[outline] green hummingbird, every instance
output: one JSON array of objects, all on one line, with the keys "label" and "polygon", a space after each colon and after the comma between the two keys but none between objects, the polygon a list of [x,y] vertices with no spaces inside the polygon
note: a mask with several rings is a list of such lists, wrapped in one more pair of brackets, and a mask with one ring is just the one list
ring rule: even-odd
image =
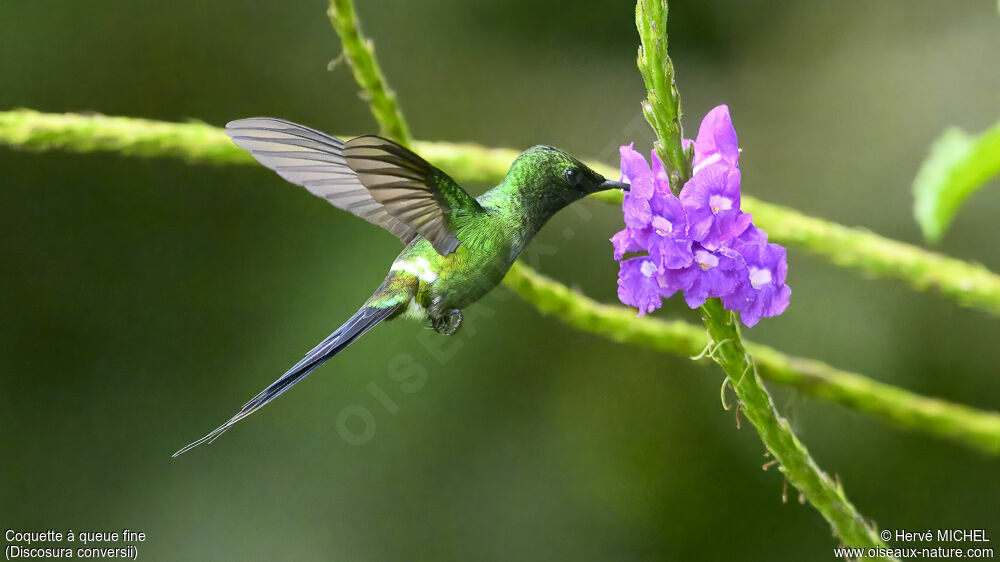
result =
[{"label": "green hummingbird", "polygon": [[629,185],[606,179],[561,149],[537,145],[518,155],[501,183],[478,197],[471,196],[449,176],[403,146],[379,136],[363,136],[345,141],[301,125],[271,117],[256,117],[228,122],[226,132],[236,145],[250,152],[259,162],[292,183],[305,187],[309,192],[396,235],[406,246],[393,262],[384,281],[356,313],[220,427],[175,453],[175,457],[203,443],[211,442],[241,420],[266,405],[381,322],[401,315],[428,322],[435,331],[445,335],[455,334],[462,322],[462,310],[496,287],[533,236],[559,210],[591,193],[611,189],[628,189]]}]

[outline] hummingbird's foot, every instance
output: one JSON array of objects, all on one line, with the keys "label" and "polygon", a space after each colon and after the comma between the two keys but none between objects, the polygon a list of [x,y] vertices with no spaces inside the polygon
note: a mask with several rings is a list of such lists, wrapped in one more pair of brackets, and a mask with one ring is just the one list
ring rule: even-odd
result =
[{"label": "hummingbird's foot", "polygon": [[443,335],[449,336],[454,334],[459,328],[463,320],[463,315],[460,309],[451,308],[443,315],[432,318],[432,326],[435,331]]}]

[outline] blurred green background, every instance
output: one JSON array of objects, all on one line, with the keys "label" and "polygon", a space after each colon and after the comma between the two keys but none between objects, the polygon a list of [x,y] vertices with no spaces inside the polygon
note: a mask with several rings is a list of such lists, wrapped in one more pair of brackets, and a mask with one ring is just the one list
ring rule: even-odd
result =
[{"label": "blurred green background", "polygon": [[[379,328],[290,392],[213,444],[173,460],[170,453],[215,427],[348,317],[379,283],[400,246],[393,237],[288,185],[260,166],[215,167],[105,155],[25,154],[0,148],[0,524],[5,529],[142,530],[149,536],[138,552],[143,560],[477,560],[832,559],[830,528],[810,506],[781,501],[781,473],[761,470],[763,447],[746,422],[740,431],[719,402],[720,370],[571,331],[500,288],[454,338],[443,340],[413,323],[398,321]],[[1000,118],[1000,23],[995,2],[906,1],[815,3],[673,1],[671,45],[690,135],[709,107],[729,103],[741,141],[744,190],[763,199],[919,244],[909,185],[933,138],[951,124],[977,132]],[[37,1],[0,2],[0,107],[101,113],[213,124],[264,113],[348,136],[377,130],[346,66],[325,70],[340,50],[321,1]],[[417,138],[524,148],[542,142],[615,164],[617,144],[633,141],[646,152],[652,136],[638,114],[644,90],[634,64],[637,41],[630,2],[387,0],[358,7]],[[995,410],[1000,404],[997,319],[891,282],[865,280],[793,249],[789,254],[792,305],[786,314],[746,331],[747,337],[920,392]],[[838,474],[855,505],[885,529],[973,527],[1000,537],[998,461],[778,389],[775,398],[823,468]],[[615,302],[616,269],[607,240],[620,226],[620,211],[592,201],[558,215],[535,241],[537,268],[606,302]],[[996,224],[1000,192],[994,185],[960,213],[941,250],[1000,271]],[[427,373],[422,385],[391,378],[400,364]],[[696,320],[677,298],[658,314]]]}]

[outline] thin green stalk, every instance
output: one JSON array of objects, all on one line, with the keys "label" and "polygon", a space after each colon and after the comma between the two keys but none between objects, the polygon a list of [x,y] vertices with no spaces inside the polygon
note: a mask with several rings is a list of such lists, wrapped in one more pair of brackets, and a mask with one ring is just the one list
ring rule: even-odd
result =
[{"label": "thin green stalk", "polygon": [[154,157],[175,157],[191,163],[229,164],[254,162],[252,155],[235,146],[220,128],[200,123],[174,123],[127,117],[112,117],[103,115],[70,113],[43,113],[28,109],[0,112],[0,144],[21,150],[36,152],[59,150],[78,153],[113,152],[131,156]]},{"label": "thin green stalk", "polygon": [[[755,224],[768,231],[771,240],[822,256],[837,264],[860,272],[868,276],[900,280],[915,289],[925,291],[936,290],[964,305],[1000,315],[1000,276],[980,265],[962,261],[883,237],[859,228],[851,228],[812,217],[744,195],[741,206],[754,217]],[[22,109],[0,113],[0,144],[31,151],[60,150],[75,152],[107,151],[149,157],[173,156],[190,162],[227,163],[251,163],[253,158],[232,144],[221,129],[198,123],[171,123],[133,118],[75,114],[51,114]],[[488,148],[470,143],[413,141],[411,147],[461,183],[497,183],[519,152],[510,149]],[[592,197],[613,204],[622,205],[621,192],[608,190]],[[617,177],[618,171],[604,164],[591,162],[590,166],[608,177]]]},{"label": "thin green stalk", "polygon": [[666,139],[680,139],[682,130],[680,97],[676,86],[674,68],[667,50],[667,31],[658,27],[667,21],[667,2],[651,2],[641,2],[636,11],[636,23],[640,36],[641,45],[638,51],[637,65],[647,90],[647,99],[641,103],[643,114],[657,136],[654,149],[668,171],[671,186],[676,192],[690,176],[690,159],[679,142],[667,142]]},{"label": "thin green stalk", "polygon": [[787,421],[776,410],[770,396],[761,382],[753,358],[743,345],[736,319],[731,311],[725,310],[718,299],[710,299],[701,309],[701,315],[707,329],[712,358],[723,368],[732,387],[740,399],[742,411],[754,426],[771,455],[779,464],[779,468],[788,480],[827,520],[836,536],[847,546],[867,548],[884,545],[875,529],[856,509],[846,496],[842,486],[829,477],[814,461],[803,443],[799,441]]},{"label": "thin green stalk", "polygon": [[[837,403],[905,430],[919,432],[993,455],[1000,455],[1000,413],[981,411],[967,406],[924,396],[853,373],[837,369],[822,362],[790,356],[765,345],[743,342],[754,357],[762,378],[790,386],[806,395]],[[623,306],[601,304],[561,283],[543,276],[519,261],[506,276],[503,283],[541,312],[552,316],[576,329],[605,337],[617,342],[632,344],[685,357],[699,355],[708,348],[709,340],[704,329],[680,320],[667,321],[646,316],[637,318],[634,310]]]},{"label": "thin green stalk", "polygon": [[899,279],[914,289],[922,291],[937,290],[965,306],[978,308],[1000,316],[1000,277],[981,265],[963,261],[879,236],[863,229],[847,227],[804,215],[787,207],[770,204],[748,197],[743,197],[743,208],[754,216],[754,222],[766,229],[771,239],[824,257],[835,264],[862,272],[869,276]]},{"label": "thin green stalk", "polygon": [[363,36],[352,0],[330,0],[327,13],[334,28],[341,40],[344,55],[358,84],[362,87],[374,116],[380,127],[382,135],[408,147],[412,141],[408,126],[403,116],[394,92],[390,89],[378,63],[374,55],[374,43]]},{"label": "thin green stalk", "polygon": [[[734,315],[717,299],[709,299],[701,308],[701,315],[709,336],[710,355],[723,369],[740,400],[743,411],[756,429],[763,443],[788,479],[823,516],[843,543],[853,547],[870,547],[883,545],[876,531],[858,512],[839,486],[816,465],[805,447],[796,437],[787,421],[778,414],[769,395],[760,380],[752,356],[745,348]],[[660,152],[669,170],[682,171],[690,169],[690,156],[683,151],[682,132],[679,126],[680,104],[673,78],[672,63],[667,55],[667,0],[638,0],[636,11],[636,22],[642,44],[638,64],[649,91],[648,104],[654,107],[643,109],[662,146]]]}]

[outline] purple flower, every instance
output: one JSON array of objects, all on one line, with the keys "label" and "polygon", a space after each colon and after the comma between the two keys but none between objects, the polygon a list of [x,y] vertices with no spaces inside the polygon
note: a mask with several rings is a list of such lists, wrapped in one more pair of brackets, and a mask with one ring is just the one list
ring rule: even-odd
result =
[{"label": "purple flower", "polygon": [[641,154],[634,150],[631,143],[630,145],[620,147],[621,163],[621,181],[630,184],[630,189],[625,195],[623,208],[626,225],[635,229],[640,229],[649,225],[652,217],[650,201],[656,190],[654,175],[652,171]]},{"label": "purple flower", "polygon": [[[626,193],[623,208],[626,219],[626,228],[612,236],[615,259],[620,261],[626,253],[646,250],[654,260],[658,270],[687,266],[692,262],[691,241],[687,235],[688,230],[687,215],[681,203],[670,190],[666,173],[662,164],[653,152],[651,156],[653,164],[652,170],[642,156],[629,145],[621,147],[623,180],[632,184],[630,191]],[[634,187],[639,182],[639,190]]]},{"label": "purple flower", "polygon": [[647,250],[647,242],[650,229],[646,228],[635,229],[631,227],[627,226],[624,230],[620,231],[614,235],[610,240],[613,246],[615,259],[621,261],[625,254],[635,252]]},{"label": "purple flower", "polygon": [[688,236],[688,223],[686,213],[680,201],[668,191],[653,200],[654,215],[651,221],[651,233],[647,243],[649,254],[656,259],[661,271],[666,268],[672,268],[685,267],[691,264],[693,258],[692,251],[692,242]]},{"label": "purple flower", "polygon": [[761,317],[771,317],[782,313],[789,304],[791,290],[785,283],[787,271],[786,250],[780,245],[767,243],[767,234],[751,225],[746,231],[732,242],[729,251],[740,256],[746,265],[747,274],[732,292],[722,297],[723,304],[727,309],[741,311],[741,319],[746,326],[751,327],[758,323]]},{"label": "purple flower", "polygon": [[620,268],[618,284],[618,296],[622,303],[638,308],[638,317],[658,309],[662,303],[662,291],[657,278],[657,266],[651,259],[639,257],[629,259],[620,263]]},{"label": "purple flower", "polygon": [[[790,290],[785,284],[787,265],[784,247],[767,243],[767,234],[752,225],[752,216],[741,211],[739,152],[736,135],[727,106],[713,108],[703,120],[696,141],[685,140],[685,148],[694,144],[693,177],[684,185],[679,198],[672,193],[665,168],[654,152],[649,163],[630,145],[621,147],[622,180],[631,184],[631,190],[624,196],[623,211],[626,228],[612,236],[615,259],[621,262],[618,283],[618,296],[623,303],[638,308],[638,315],[642,316],[659,308],[663,299],[681,290],[689,307],[698,308],[709,298],[720,298],[727,309],[740,311],[744,325],[753,326],[763,317],[780,314],[788,307]],[[640,255],[622,261],[627,252]]]},{"label": "purple flower", "polygon": [[652,232],[647,239],[647,248],[650,256],[654,258],[661,272],[666,269],[672,269],[689,266],[693,261],[692,242],[688,237],[674,235],[674,231],[667,229],[665,230],[657,227],[658,222],[669,227],[670,223],[660,217],[654,217],[653,222]]},{"label": "purple flower", "polygon": [[657,189],[657,191],[672,194],[669,182],[669,176],[662,162],[654,150],[651,150],[651,154],[652,170],[654,175],[654,179]]},{"label": "purple flower", "polygon": [[722,162],[733,168],[737,167],[739,151],[736,133],[732,123],[728,107],[724,105],[719,105],[711,110],[703,119],[694,145],[693,175],[697,174],[700,170],[718,162]]},{"label": "purple flower", "polygon": [[740,211],[740,173],[738,169],[720,164],[702,169],[687,182],[681,192],[680,200],[688,217],[689,225],[689,234],[692,239],[700,242],[707,248],[716,249],[725,241],[741,234],[751,222],[751,216]]},{"label": "purple flower", "polygon": [[695,243],[693,253],[693,262],[689,267],[667,270],[663,276],[663,281],[669,292],[683,291],[685,300],[689,307],[693,309],[702,306],[708,298],[722,297],[732,292],[746,275],[746,268],[739,258],[726,252],[715,252]]}]

